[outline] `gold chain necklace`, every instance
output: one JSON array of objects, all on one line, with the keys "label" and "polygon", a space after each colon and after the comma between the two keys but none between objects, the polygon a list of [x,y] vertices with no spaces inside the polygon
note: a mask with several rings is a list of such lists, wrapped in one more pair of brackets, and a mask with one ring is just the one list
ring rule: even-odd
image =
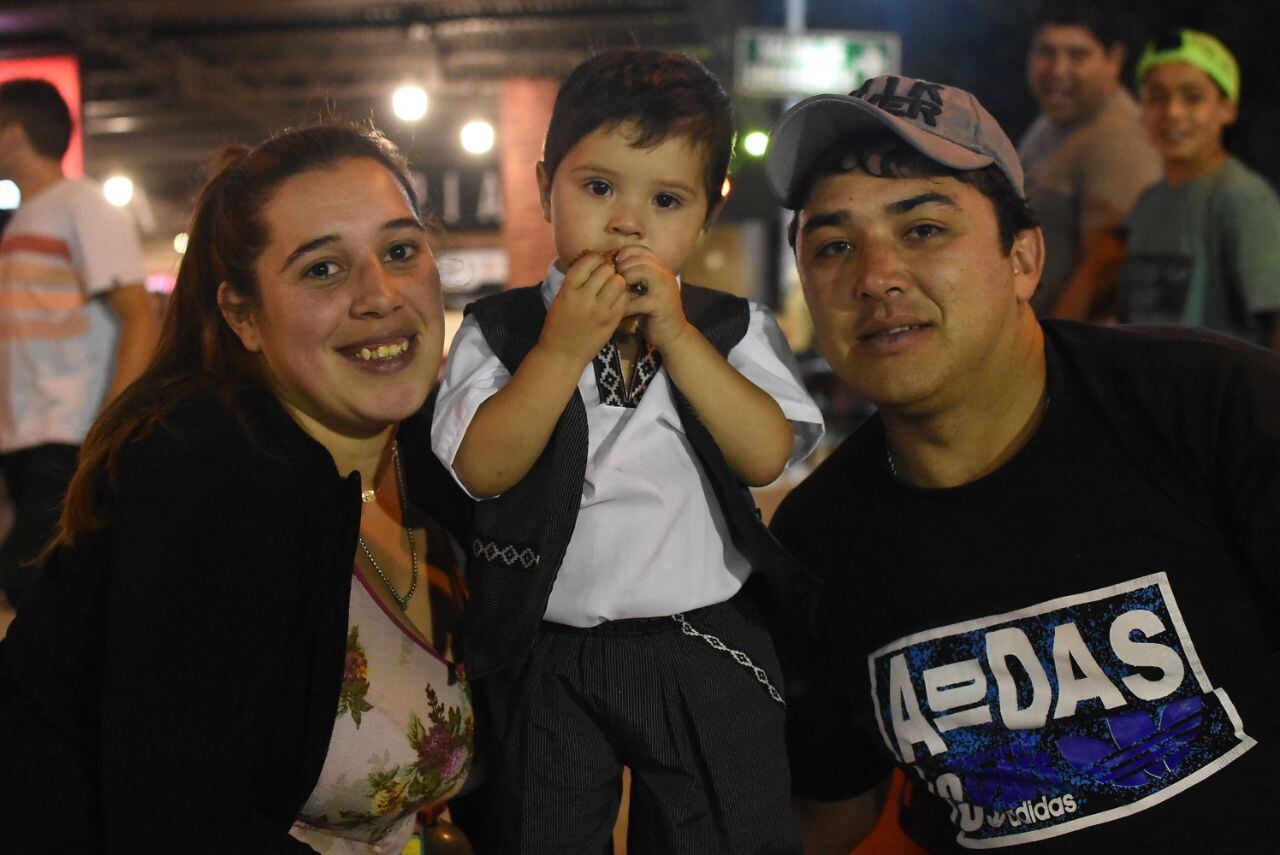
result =
[{"label": "gold chain necklace", "polygon": [[[418,583],[418,564],[415,541],[411,527],[407,520],[405,491],[402,472],[398,454],[398,444],[393,441],[392,455],[396,478],[397,488],[403,522],[408,539],[411,558],[411,582],[406,594],[400,595],[374,558],[362,536],[358,534],[358,544],[372,567],[402,611],[406,609],[408,603],[415,593]],[[362,501],[367,501],[362,494]],[[364,492],[372,493],[372,490]]]}]

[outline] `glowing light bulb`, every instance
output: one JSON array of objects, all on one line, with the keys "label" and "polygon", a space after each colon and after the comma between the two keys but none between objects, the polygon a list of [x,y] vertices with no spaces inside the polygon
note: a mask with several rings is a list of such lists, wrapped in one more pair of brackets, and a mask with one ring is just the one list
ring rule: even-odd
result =
[{"label": "glowing light bulb", "polygon": [[489,152],[493,147],[495,139],[495,129],[489,122],[481,120],[474,120],[466,123],[461,129],[460,134],[461,144],[467,152],[478,155]]},{"label": "glowing light bulb", "polygon": [[117,175],[108,178],[103,185],[103,193],[108,202],[118,207],[126,206],[133,199],[134,187],[132,180],[125,176]]},{"label": "glowing light bulb", "polygon": [[16,184],[12,180],[0,180],[0,210],[13,210],[20,206],[21,194]]},{"label": "glowing light bulb", "polygon": [[393,111],[398,118],[404,121],[413,122],[421,120],[427,114],[429,98],[426,92],[422,87],[414,85],[408,85],[399,88],[393,93],[392,100]]},{"label": "glowing light bulb", "polygon": [[760,131],[752,131],[743,138],[743,150],[749,155],[755,157],[763,156],[766,152],[769,141],[769,137],[767,133]]}]

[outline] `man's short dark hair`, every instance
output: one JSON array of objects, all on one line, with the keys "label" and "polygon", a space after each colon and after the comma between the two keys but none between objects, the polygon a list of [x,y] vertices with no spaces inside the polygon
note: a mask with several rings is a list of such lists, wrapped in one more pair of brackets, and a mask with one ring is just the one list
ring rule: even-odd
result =
[{"label": "man's short dark hair", "polygon": [[56,86],[44,79],[20,78],[0,84],[0,122],[17,122],[22,126],[33,149],[43,156],[60,161],[68,149],[72,128],[72,119],[67,105]]},{"label": "man's short dark hair", "polygon": [[973,170],[961,170],[945,166],[930,159],[889,131],[876,129],[846,138],[827,149],[815,162],[813,167],[805,176],[798,195],[799,204],[788,225],[788,239],[793,251],[796,245],[799,213],[807,202],[815,185],[827,176],[857,171],[884,178],[937,178],[950,177],[969,185],[991,200],[995,208],[1002,251],[1008,256],[1017,236],[1022,232],[1038,225],[1028,203],[1016,191],[1006,175],[995,164]]},{"label": "man's short dark hair", "polygon": [[718,80],[698,61],[683,54],[646,49],[627,48],[605,52],[579,65],[567,78],[557,94],[546,138],[543,160],[548,179],[553,179],[561,160],[580,139],[601,128],[611,130],[626,121],[635,124],[640,134],[630,143],[639,150],[657,146],[673,136],[685,136],[699,148],[705,158],[704,181],[709,212],[719,202],[732,151],[734,133],[731,102]]},{"label": "man's short dark hair", "polygon": [[1044,0],[1038,8],[1033,21],[1034,32],[1047,25],[1062,26],[1076,26],[1086,29],[1105,49],[1110,50],[1117,44],[1124,45],[1128,34],[1127,21],[1118,7],[1119,3],[1107,3],[1100,0]]}]

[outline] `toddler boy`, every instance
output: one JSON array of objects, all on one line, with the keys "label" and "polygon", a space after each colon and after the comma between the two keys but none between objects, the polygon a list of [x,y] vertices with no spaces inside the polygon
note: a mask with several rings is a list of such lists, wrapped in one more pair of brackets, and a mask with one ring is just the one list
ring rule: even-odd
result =
[{"label": "toddler boy", "polygon": [[680,282],[677,274],[720,209],[733,132],[728,96],[704,67],[683,55],[633,49],[605,53],[576,68],[559,91],[537,175],[544,214],[552,226],[558,258],[541,285],[498,294],[472,305],[451,352],[433,426],[434,449],[478,502],[472,547],[467,664],[489,715],[492,850],[531,855],[608,852],[624,764],[632,769],[629,851],[633,853],[788,853],[800,851],[790,812],[779,669],[768,637],[738,592],[754,569],[761,569],[781,600],[794,601],[807,579],[761,525],[745,485],[766,485],[812,448],[822,431],[820,411],[804,391],[782,334],[768,313],[745,300]]}]

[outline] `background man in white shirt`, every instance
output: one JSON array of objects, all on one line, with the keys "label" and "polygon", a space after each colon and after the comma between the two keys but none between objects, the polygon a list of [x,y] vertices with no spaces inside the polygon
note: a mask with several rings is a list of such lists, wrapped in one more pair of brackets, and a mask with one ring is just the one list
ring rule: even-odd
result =
[{"label": "background man in white shirt", "polygon": [[127,215],[106,202],[96,182],[64,177],[61,162],[69,143],[73,119],[55,86],[43,80],[19,79],[0,84],[0,177],[15,181],[22,195],[22,205],[6,226],[0,246],[0,464],[16,509],[13,527],[0,550],[0,590],[16,607],[32,571],[24,566],[53,535],[63,494],[74,468],[79,445],[102,406],[139,374],[151,356],[159,329],[157,314],[143,286],[144,269],[139,238]]}]

